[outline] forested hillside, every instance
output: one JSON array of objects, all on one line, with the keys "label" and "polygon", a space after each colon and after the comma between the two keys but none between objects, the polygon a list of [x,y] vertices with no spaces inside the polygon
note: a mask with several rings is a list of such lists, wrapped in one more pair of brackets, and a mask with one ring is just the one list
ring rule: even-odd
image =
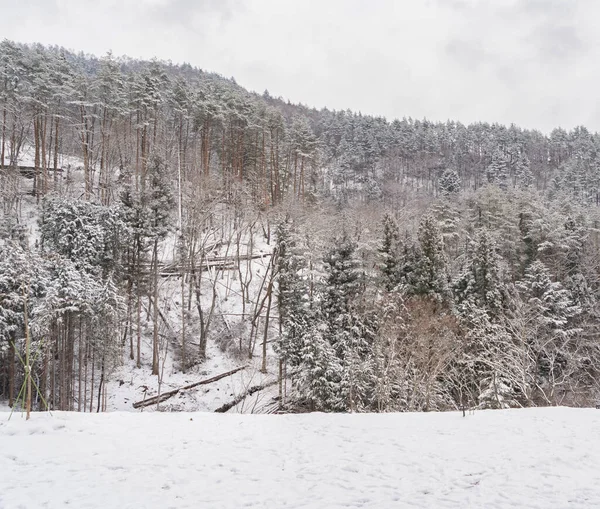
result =
[{"label": "forested hillside", "polygon": [[[0,202],[0,397],[14,405],[30,365],[34,408],[88,411],[106,409],[107,384],[119,369],[148,370],[162,383],[167,356],[177,371],[200,374],[215,352],[255,365],[276,382],[280,410],[371,411],[435,410],[568,404],[582,407],[595,403],[599,389],[600,213],[600,137],[581,126],[569,132],[559,128],[548,134],[503,125],[373,117],[350,111],[317,110],[243,89],[232,80],[187,65],[78,54],[57,47],[27,46],[4,40],[0,45]],[[144,358],[144,339],[152,346]]]}]

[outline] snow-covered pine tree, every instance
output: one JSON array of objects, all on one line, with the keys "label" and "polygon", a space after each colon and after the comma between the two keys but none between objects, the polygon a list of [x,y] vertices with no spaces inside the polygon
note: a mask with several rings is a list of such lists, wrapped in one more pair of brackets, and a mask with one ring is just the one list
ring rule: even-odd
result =
[{"label": "snow-covered pine tree", "polygon": [[308,322],[306,331],[308,340],[304,342],[302,353],[302,362],[299,374],[299,386],[304,396],[314,410],[329,411],[344,411],[346,406],[340,397],[340,387],[343,370],[339,359],[330,343],[324,336],[324,325],[317,321]]},{"label": "snow-covered pine tree", "polygon": [[355,251],[356,247],[345,231],[324,259],[324,269],[326,273],[326,278],[324,282],[322,309],[324,320],[327,326],[326,336],[334,348],[338,357],[343,357],[343,352],[346,345],[342,337],[344,333],[348,332],[351,321],[353,307],[362,285],[359,269],[359,264],[355,257]]},{"label": "snow-covered pine tree", "polygon": [[[168,169],[164,161],[158,156],[152,156],[149,162],[145,183],[140,190],[135,190],[131,185],[126,186],[121,196],[125,219],[132,237],[132,247],[129,253],[130,267],[130,285],[129,292],[135,291],[137,300],[137,363],[140,368],[140,348],[141,338],[139,332],[141,328],[140,319],[141,307],[139,299],[143,293],[151,295],[154,302],[157,302],[158,282],[158,245],[167,235],[173,226],[171,216],[175,201],[169,183],[169,176]],[[158,375],[158,309],[153,306],[154,314],[153,359],[153,374]],[[148,257],[150,251],[150,263],[152,278],[144,277],[143,270],[143,263]]]},{"label": "snow-covered pine tree", "polygon": [[[8,242],[0,247],[0,356],[6,355],[7,363],[7,386],[3,392],[7,395],[8,403],[12,407],[17,395],[20,383],[23,379],[24,367],[16,358],[23,358],[23,352],[25,333],[25,311],[27,310],[28,318],[34,321],[37,317],[40,302],[45,293],[48,280],[44,271],[44,266],[42,261],[37,255],[26,250],[19,244],[13,242]],[[38,351],[40,336],[35,335],[32,342],[34,351]]]},{"label": "snow-covered pine tree", "polygon": [[487,169],[487,174],[488,182],[504,189],[508,188],[509,170],[509,161],[503,150],[497,147],[492,154],[491,161]]},{"label": "snow-covered pine tree", "polygon": [[[87,363],[101,369],[98,390],[102,392],[105,373],[105,352],[109,350],[116,351],[119,336],[118,325],[105,311],[108,306],[117,308],[116,288],[110,280],[106,283],[107,288],[113,288],[111,299],[106,299],[102,279],[80,267],[67,258],[49,254],[44,263],[48,281],[43,299],[35,309],[35,317],[31,324],[33,334],[46,336],[47,342],[45,369],[41,375],[44,391],[48,391],[48,400],[50,407],[62,410],[74,410],[77,403],[77,410],[81,411],[85,409],[84,401],[88,397],[84,390],[84,366]],[[60,379],[56,383],[50,378],[50,373],[60,373]],[[89,398],[93,397],[95,380],[92,379]]]},{"label": "snow-covered pine tree", "polygon": [[540,261],[536,260],[526,269],[524,277],[521,281],[517,282],[517,286],[529,308],[529,313],[532,318],[532,326],[536,328],[531,347],[536,360],[535,375],[539,381],[537,386],[541,391],[541,396],[546,403],[556,402],[557,391],[569,385],[572,373],[575,368],[577,353],[571,340],[578,331],[571,323],[573,318],[581,313],[581,308],[574,304],[571,294],[559,281],[552,281],[550,270]]},{"label": "snow-covered pine tree", "polygon": [[121,269],[123,253],[127,245],[128,230],[120,206],[102,206],[87,201],[56,198],[46,198],[43,203],[42,214],[40,220],[41,246],[43,250],[60,254],[75,263],[78,267],[91,273],[105,277]]},{"label": "snow-covered pine tree", "polygon": [[383,219],[383,238],[381,246],[379,250],[381,258],[381,270],[383,286],[387,291],[391,291],[396,288],[400,281],[399,258],[399,229],[397,224],[393,217],[387,212]]},{"label": "snow-covered pine tree", "polygon": [[458,194],[461,190],[461,181],[459,176],[457,172],[453,169],[446,169],[442,174],[439,179],[438,183],[440,194],[445,197],[447,197]]},{"label": "snow-covered pine tree", "polygon": [[505,310],[507,291],[500,258],[497,252],[496,244],[489,231],[480,228],[473,243],[472,252],[467,254],[468,261],[464,271],[454,285],[455,295],[459,305],[465,301],[469,301],[487,312],[491,319],[499,318]]},{"label": "snow-covered pine tree", "polygon": [[459,350],[452,361],[453,385],[459,393],[459,403],[465,407],[477,406],[481,408],[505,408],[518,405],[518,398],[529,394],[528,379],[526,371],[527,365],[523,366],[523,359],[527,359],[528,351],[524,345],[515,342],[503,324],[491,317],[488,311],[472,300],[465,300],[460,307],[460,321],[464,334]]},{"label": "snow-covered pine tree", "polygon": [[[330,382],[334,384],[335,390],[331,395],[328,409],[338,411],[350,409],[350,402],[346,397],[347,384],[343,388],[342,383],[349,365],[346,361],[352,356],[353,340],[353,311],[356,300],[361,288],[359,265],[355,257],[355,246],[345,231],[324,259],[325,278],[321,306],[322,336],[327,346],[320,349],[336,358],[328,372],[332,377]],[[331,368],[337,368],[334,373]]]},{"label": "snow-covered pine tree", "polygon": [[151,264],[153,275],[153,343],[152,374],[159,376],[159,342],[158,333],[159,325],[158,321],[159,315],[158,307],[159,303],[158,278],[158,246],[160,241],[164,239],[172,227],[171,214],[175,202],[169,184],[169,179],[166,165],[162,159],[155,155],[151,159],[148,171],[148,185],[143,196],[143,201],[147,211],[148,227],[147,233],[152,247],[152,257]]},{"label": "snow-covered pine tree", "polygon": [[514,165],[514,172],[516,180],[517,186],[524,188],[530,188],[533,183],[533,174],[530,167],[530,162],[528,156],[523,152],[519,152],[516,158]]},{"label": "snow-covered pine tree", "polygon": [[[312,321],[314,331],[305,342],[305,354],[303,360],[304,379],[311,383],[318,383],[319,387],[328,389],[327,399],[320,397],[318,404],[322,405],[321,409],[336,411],[359,410],[367,404],[365,400],[367,394],[373,394],[372,363],[372,344],[375,336],[376,322],[373,316],[367,313],[360,301],[360,295],[364,288],[359,262],[356,258],[354,244],[344,232],[324,259],[325,278],[323,282],[320,311],[317,319]],[[317,369],[320,376],[306,376]],[[309,394],[315,391],[309,386],[305,390]]]},{"label": "snow-covered pine tree", "polygon": [[276,345],[276,349],[282,361],[292,367],[296,367],[301,363],[304,344],[307,338],[306,334],[311,313],[309,308],[307,283],[303,278],[302,272],[306,264],[297,246],[297,235],[292,220],[288,217],[278,225],[277,232],[278,293],[278,301],[281,330],[281,336]]},{"label": "snow-covered pine tree", "polygon": [[413,275],[407,289],[409,293],[422,296],[429,296],[441,302],[448,302],[450,298],[449,278],[441,233],[436,220],[432,215],[426,214],[421,220],[418,231],[419,249]]}]

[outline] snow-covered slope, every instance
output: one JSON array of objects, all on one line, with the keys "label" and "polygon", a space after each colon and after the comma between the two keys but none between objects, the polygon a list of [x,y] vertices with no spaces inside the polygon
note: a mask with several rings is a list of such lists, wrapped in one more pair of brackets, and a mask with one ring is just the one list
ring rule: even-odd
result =
[{"label": "snow-covered slope", "polygon": [[[278,360],[269,342],[267,350],[267,373],[262,373],[261,341],[256,339],[253,358],[249,360],[247,351],[235,348],[239,341],[246,348],[249,340],[251,315],[267,288],[260,282],[268,271],[273,248],[255,228],[250,243],[248,233],[231,232],[227,242],[207,236],[206,244],[221,246],[212,248],[207,257],[234,257],[236,249],[232,239],[239,235],[241,254],[240,266],[234,265],[224,269],[214,269],[203,276],[201,302],[205,313],[211,306],[212,290],[211,283],[215,282],[216,305],[207,343],[206,360],[189,361],[187,372],[182,373],[180,359],[182,328],[182,304],[180,279],[176,277],[162,277],[159,286],[161,316],[166,319],[160,321],[160,376],[152,375],[152,321],[147,309],[147,299],[143,302],[140,367],[130,359],[128,345],[122,344],[115,364],[105,375],[106,411],[135,411],[132,403],[216,376],[242,366],[247,366],[244,370],[213,383],[181,392],[161,405],[152,405],[136,411],[213,411],[257,385],[269,385],[267,389],[254,393],[233,408],[232,412],[267,412],[273,407],[273,397],[278,394],[278,388],[271,385],[278,377]],[[41,206],[34,197],[24,191],[31,189],[31,179],[19,178],[19,185],[23,192],[18,219],[24,227],[31,248],[40,241],[39,221]],[[83,186],[82,161],[76,157],[60,154],[60,161],[65,170],[60,179],[61,191],[65,197],[81,198]],[[186,320],[187,354],[192,360],[198,349],[199,333],[195,295]],[[177,232],[171,231],[158,248],[161,266],[169,266],[178,263]],[[27,166],[34,166],[33,147],[26,146],[17,163]],[[276,306],[272,306],[270,327],[271,335],[278,332]],[[242,276],[247,281],[249,298],[243,306]],[[264,327],[264,310],[257,321],[261,332],[254,337],[262,339]],[[86,410],[99,408],[95,393],[93,402],[86,401]]]},{"label": "snow-covered slope", "polygon": [[0,422],[0,505],[3,509],[72,507],[109,509],[226,508],[393,508],[410,507],[433,508],[600,508],[600,411],[562,408],[478,412],[465,418],[458,413],[354,415],[311,414],[278,416],[181,413],[34,414],[29,423],[17,414],[8,422],[4,413]]}]

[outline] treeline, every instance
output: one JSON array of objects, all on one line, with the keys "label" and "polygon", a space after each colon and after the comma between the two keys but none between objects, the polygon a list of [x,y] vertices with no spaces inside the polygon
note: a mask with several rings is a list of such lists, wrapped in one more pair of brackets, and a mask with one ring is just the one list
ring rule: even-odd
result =
[{"label": "treeline", "polygon": [[383,198],[390,204],[406,202],[415,191],[437,196],[440,179],[447,168],[456,171],[464,189],[476,189],[490,182],[506,187],[529,186],[551,193],[565,189],[580,199],[597,205],[600,182],[599,137],[581,126],[569,132],[557,127],[548,137],[539,132],[495,124],[477,123],[466,126],[458,122],[435,123],[427,120],[402,119],[393,121],[344,111],[317,110],[271,98],[267,91],[261,95],[247,92],[232,81],[185,65],[117,58],[109,54],[101,59],[73,53],[59,47],[27,46],[4,40],[0,47],[0,93],[2,126],[0,156],[5,207],[15,206],[18,195],[10,185],[11,167],[15,167],[23,150],[32,148],[36,173],[34,192],[41,197],[57,186],[62,153],[79,157],[85,175],[83,194],[104,204],[114,201],[122,181],[142,186],[152,153],[161,156],[174,171],[180,167],[183,181],[200,189],[202,179],[214,174],[228,183],[243,182],[255,201],[269,207],[281,203],[289,196],[300,200],[330,192],[356,194],[364,198]]},{"label": "treeline", "polygon": [[[373,117],[346,111],[317,110],[244,90],[233,81],[186,65],[105,56],[100,59],[59,48],[0,42],[0,199],[2,206],[0,237],[0,391],[12,404],[22,382],[25,338],[32,336],[38,402],[66,409],[102,409],[104,376],[126,356],[142,367],[141,336],[152,335],[152,372],[159,376],[160,338],[171,333],[161,316],[160,255],[168,246],[180,277],[181,334],[177,344],[179,367],[184,370],[203,360],[218,317],[217,275],[231,269],[226,264],[214,265],[211,257],[234,256],[242,307],[237,352],[251,357],[261,335],[265,371],[267,345],[272,340],[281,359],[282,401],[327,410],[421,409],[590,402],[596,395],[597,251],[597,212],[600,183],[600,139],[582,127],[545,134],[512,126]],[[273,247],[272,261],[260,276],[240,264],[257,239]],[[22,207],[35,200],[40,231],[28,239],[29,220]],[[263,312],[282,325],[275,336],[267,323],[258,326]],[[20,160],[31,160],[28,176],[25,180]],[[293,379],[293,391],[284,384],[286,374]]]}]

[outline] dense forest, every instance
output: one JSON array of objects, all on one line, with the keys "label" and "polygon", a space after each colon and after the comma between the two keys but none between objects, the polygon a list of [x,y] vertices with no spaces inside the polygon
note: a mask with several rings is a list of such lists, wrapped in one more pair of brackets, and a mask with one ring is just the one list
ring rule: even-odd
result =
[{"label": "dense forest", "polygon": [[[180,371],[194,370],[207,360],[207,343],[219,341],[230,355],[257,360],[262,371],[274,370],[279,382],[279,408],[289,411],[416,411],[549,405],[590,406],[599,395],[600,320],[600,137],[581,126],[569,131],[557,128],[549,134],[502,125],[372,117],[349,111],[318,110],[243,89],[236,81],[183,64],[106,56],[98,58],[58,48],[5,42],[0,42],[0,396],[12,406],[23,394],[23,380],[31,373],[34,407],[86,411],[105,409],[105,384],[115,367],[128,360],[160,377],[164,334],[174,335]],[[241,308],[234,325],[226,323],[230,341],[224,343],[218,286],[224,279],[235,286]],[[178,292],[178,322],[169,324],[163,297],[165,277]],[[264,271],[252,270],[257,245],[269,252]],[[151,361],[146,367],[140,352],[144,334],[153,342]]]}]

